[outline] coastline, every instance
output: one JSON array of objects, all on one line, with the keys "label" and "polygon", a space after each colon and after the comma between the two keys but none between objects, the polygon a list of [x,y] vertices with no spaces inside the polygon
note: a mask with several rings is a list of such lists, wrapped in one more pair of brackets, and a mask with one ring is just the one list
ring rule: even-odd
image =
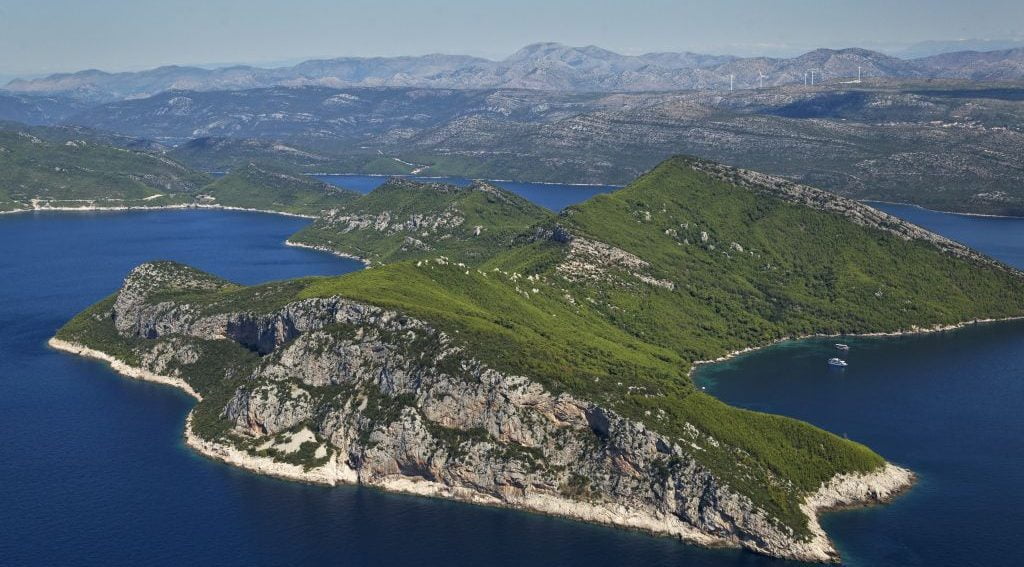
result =
[{"label": "coastline", "polygon": [[339,454],[322,466],[306,470],[303,466],[275,461],[271,458],[251,455],[230,445],[222,444],[200,438],[191,429],[192,412],[187,417],[183,435],[187,446],[207,458],[251,472],[285,480],[325,486],[358,485],[385,491],[424,497],[451,500],[482,506],[510,509],[640,531],[657,536],[675,537],[686,543],[707,547],[740,547],[739,542],[705,533],[671,516],[656,516],[640,510],[625,509],[617,505],[599,505],[541,494],[514,497],[504,500],[463,487],[451,486],[417,477],[394,475],[382,478],[370,479],[361,478],[358,472],[338,460]]},{"label": "coastline", "polygon": [[[676,537],[687,543],[709,547],[739,547],[739,542],[705,533],[671,515],[653,515],[645,511],[626,509],[617,505],[602,505],[576,501],[545,494],[514,496],[504,500],[462,487],[454,487],[423,479],[398,475],[375,479],[361,479],[356,471],[339,460],[337,455],[322,466],[306,470],[303,466],[276,461],[270,457],[255,456],[230,445],[218,443],[201,438],[192,431],[193,410],[189,410],[184,426],[183,439],[188,447],[207,458],[251,472],[286,480],[329,486],[345,484],[359,484],[387,491],[436,498],[454,500],[479,505],[520,510],[646,532],[654,535]],[[176,387],[202,402],[202,396],[183,379],[155,374],[144,369],[129,365],[104,352],[54,337],[46,343],[56,350],[109,363],[112,370],[125,377]]]},{"label": "coastline", "polygon": [[66,207],[45,207],[39,206],[31,208],[4,211],[0,211],[0,215],[39,212],[134,212],[164,210],[181,210],[200,209],[236,211],[262,213],[309,219],[315,219],[317,216],[280,211],[210,204],[185,203],[181,204],[148,206],[112,206],[108,207],[100,206]]},{"label": "coastline", "polygon": [[358,482],[357,473],[343,463],[339,463],[336,458],[332,458],[324,465],[306,470],[302,465],[278,462],[269,457],[254,456],[233,446],[218,443],[201,438],[195,434],[192,428],[193,411],[191,409],[186,418],[183,435],[186,445],[198,453],[212,460],[234,466],[251,472],[285,480],[330,486],[341,484],[353,484]]},{"label": "coastline", "polygon": [[748,347],[731,352],[714,359],[694,361],[688,373],[688,377],[692,379],[694,374],[700,366],[708,365],[727,361],[733,358],[777,345],[785,342],[821,338],[828,338],[851,337],[855,338],[872,337],[889,337],[908,336],[953,331],[976,325],[1020,320],[1024,320],[1024,315],[999,318],[993,318],[975,319],[951,324],[937,325],[930,327],[911,327],[910,329],[886,332],[852,333],[844,334],[840,333],[832,334],[821,333],[779,338],[763,345]]},{"label": "coastline", "polygon": [[807,496],[800,508],[808,518],[808,528],[813,536],[807,546],[821,557],[816,561],[837,563],[842,560],[831,539],[820,523],[821,516],[826,513],[844,509],[861,508],[890,503],[895,499],[909,491],[917,483],[917,476],[908,469],[887,462],[881,468],[867,473],[837,474],[814,493]]},{"label": "coastline", "polygon": [[869,206],[874,203],[903,206],[911,207],[930,212],[963,216],[984,218],[1013,219],[1024,220],[1024,216],[1006,215],[949,211],[928,208],[918,204],[903,202],[896,202],[872,199],[870,200],[861,200],[860,202]]},{"label": "coastline", "polygon": [[311,172],[303,174],[314,177],[323,176],[329,176],[342,177],[347,176],[370,177],[381,177],[385,178],[394,177],[415,177],[421,179],[444,179],[459,178],[471,181],[482,181],[490,183],[500,182],[507,183],[517,183],[543,185],[551,185],[586,188],[601,187],[623,188],[625,185],[606,183],[569,183],[557,182],[529,181],[510,179],[497,179],[475,178],[464,177],[457,175],[420,175],[415,173],[393,174],[340,173]]},{"label": "coastline", "polygon": [[350,254],[334,250],[326,246],[312,245],[286,239],[284,243],[286,246],[307,249],[330,254],[336,256],[361,262],[368,268],[371,267],[371,262],[365,258]]},{"label": "coastline", "polygon": [[[706,547],[744,547],[743,542],[734,536],[724,536],[707,533],[673,515],[628,508],[617,504],[584,502],[549,494],[528,494],[508,493],[501,498],[481,493],[465,487],[447,485],[422,478],[397,475],[365,480],[336,454],[324,465],[308,469],[300,465],[279,462],[270,457],[252,455],[233,446],[200,438],[192,429],[193,410],[189,410],[182,433],[187,446],[204,457],[254,473],[286,480],[326,486],[357,484],[392,492],[459,501],[477,505],[511,509],[644,532],[657,536],[677,538],[685,543]],[[853,473],[836,475],[812,494],[806,496],[801,508],[807,516],[812,536],[808,541],[793,540],[784,548],[773,547],[771,543],[747,549],[771,556],[802,561],[833,563],[839,561],[839,554],[818,520],[822,513],[841,508],[870,506],[888,502],[912,487],[917,477],[911,471],[887,462],[880,469],[866,473]],[[114,371],[126,377],[180,388],[199,402],[203,397],[181,378],[156,374],[141,368],[129,365],[106,353],[72,342],[52,337],[47,344],[56,350],[107,362]]]},{"label": "coastline", "polygon": [[171,386],[180,389],[198,401],[202,401],[202,396],[197,392],[183,379],[175,377],[155,374],[142,368],[131,366],[104,352],[90,348],[80,344],[52,337],[46,344],[56,350],[67,352],[72,354],[105,362],[116,372],[129,378]]},{"label": "coastline", "polygon": [[[231,446],[200,439],[191,429],[192,412],[186,419],[184,438],[189,447],[207,458],[251,472],[285,480],[325,486],[356,485],[409,495],[458,501],[470,504],[528,512],[642,532],[658,537],[673,537],[687,544],[710,548],[743,548],[739,540],[705,533],[673,516],[625,508],[618,505],[605,505],[577,501],[548,494],[508,495],[503,499],[480,493],[468,488],[448,485],[420,478],[397,475],[378,479],[362,479],[357,472],[338,460],[337,456],[324,465],[307,470],[300,466],[275,461],[269,457],[254,456]],[[837,475],[805,498],[801,508],[807,516],[812,537],[809,541],[796,543],[784,559],[824,563],[839,563],[840,557],[831,539],[819,523],[821,514],[840,509],[866,507],[888,503],[909,490],[916,483],[916,476],[909,470],[887,462],[881,469],[867,473]],[[761,552],[770,557],[769,549],[761,548]]]}]

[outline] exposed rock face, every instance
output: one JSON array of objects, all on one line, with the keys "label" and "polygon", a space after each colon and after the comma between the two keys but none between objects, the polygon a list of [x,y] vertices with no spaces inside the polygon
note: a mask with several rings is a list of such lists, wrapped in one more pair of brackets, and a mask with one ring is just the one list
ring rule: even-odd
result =
[{"label": "exposed rock face", "polygon": [[[556,271],[570,281],[592,280],[610,281],[613,272],[626,274],[646,284],[671,289],[676,288],[673,281],[656,278],[650,275],[650,263],[626,251],[602,242],[572,235],[562,227],[557,227],[549,237],[553,240],[569,243],[568,253],[565,259],[557,266]],[[628,282],[621,282],[627,286]]]},{"label": "exposed rock face", "polygon": [[434,232],[453,229],[461,225],[465,220],[454,207],[441,213],[434,215],[415,214],[409,215],[405,218],[393,218],[388,210],[375,215],[366,215],[360,214],[348,215],[333,211],[322,215],[322,219],[336,230],[342,234],[359,230],[373,230],[387,234],[406,232],[417,234],[425,231]]},{"label": "exposed rock face", "polygon": [[239,389],[224,409],[224,413],[235,425],[237,430],[253,435],[274,435],[303,423],[311,417],[312,408],[309,392],[287,384],[272,383],[258,385],[250,389]]},{"label": "exposed rock face", "polygon": [[[675,535],[700,544],[737,545],[775,556],[817,561],[834,561],[836,553],[813,515],[815,507],[873,499],[906,485],[892,481],[873,492],[873,478],[839,479],[826,495],[808,502],[811,536],[803,539],[721,481],[691,455],[691,443],[719,443],[690,426],[688,439],[671,439],[586,400],[553,392],[528,377],[504,374],[475,360],[445,333],[424,322],[392,311],[336,297],[295,301],[266,313],[211,313],[202,305],[188,302],[188,290],[227,289],[228,283],[165,264],[146,264],[130,273],[111,310],[117,331],[126,338],[154,339],[139,363],[155,372],[166,367],[169,356],[202,362],[203,352],[181,347],[191,338],[233,341],[261,354],[258,364],[221,410],[232,431],[219,439],[191,439],[190,443],[213,456],[266,472],[274,467],[241,449],[271,442],[263,439],[309,427],[318,445],[311,480],[354,481],[394,489],[522,508]],[[640,270],[633,259],[616,256],[618,265]],[[304,478],[292,464],[284,476]],[[182,295],[167,295],[167,285]]]},{"label": "exposed rock face", "polygon": [[262,354],[269,353],[282,344],[305,332],[334,324],[355,324],[372,321],[383,326],[401,329],[408,319],[392,312],[338,298],[312,299],[291,303],[275,313],[258,315],[247,312],[205,314],[200,306],[172,301],[148,302],[151,292],[165,286],[176,287],[183,291],[218,289],[229,284],[197,272],[187,272],[173,276],[167,275],[179,268],[156,263],[140,265],[129,275],[114,304],[113,315],[114,325],[122,335],[153,339],[168,335],[179,334],[206,339],[228,338]]}]

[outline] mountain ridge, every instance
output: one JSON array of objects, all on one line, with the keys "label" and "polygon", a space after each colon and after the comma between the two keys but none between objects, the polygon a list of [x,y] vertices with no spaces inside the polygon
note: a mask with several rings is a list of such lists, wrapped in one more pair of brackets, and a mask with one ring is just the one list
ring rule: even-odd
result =
[{"label": "mountain ridge", "polygon": [[[266,68],[242,65],[212,69],[171,65],[143,71],[109,73],[93,69],[26,80],[14,79],[3,88],[11,93],[60,95],[87,101],[104,102],[149,96],[168,90],[231,90],[278,86],[326,86],[330,87],[391,86],[473,89],[486,88],[528,88],[544,90],[584,91],[705,90],[728,90],[731,83],[740,88],[803,83],[805,73],[816,69],[818,80],[834,80],[859,76],[877,78],[972,78],[979,75],[953,59],[969,57],[965,52],[907,60],[860,48],[817,49],[793,58],[748,57],[662,52],[626,56],[594,45],[578,47],[549,42],[527,45],[500,62],[471,56],[438,54],[392,57],[348,57],[308,60],[289,67]],[[1002,64],[988,63],[985,80],[1020,80],[1024,75],[1015,49],[987,52],[986,59],[1003,58]]]}]

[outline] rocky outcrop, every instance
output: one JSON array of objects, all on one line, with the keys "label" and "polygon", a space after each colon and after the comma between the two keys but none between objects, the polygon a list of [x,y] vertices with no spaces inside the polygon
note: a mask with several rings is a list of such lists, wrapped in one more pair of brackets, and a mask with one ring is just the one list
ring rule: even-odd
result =
[{"label": "rocky outcrop", "polygon": [[326,212],[321,215],[322,221],[333,229],[342,234],[363,230],[372,230],[389,235],[404,232],[415,234],[450,230],[462,225],[465,219],[461,216],[456,208],[453,207],[437,214],[413,214],[400,218],[393,218],[391,211],[385,211],[375,214],[346,214],[338,209]]},{"label": "rocky outcrop", "polygon": [[254,436],[275,435],[304,423],[312,417],[312,405],[309,393],[293,385],[277,383],[267,383],[239,389],[224,408],[224,414],[234,425],[237,430]]},{"label": "rocky outcrop", "polygon": [[[265,354],[303,333],[329,325],[339,324],[352,325],[366,322],[400,330],[409,320],[397,313],[339,298],[315,299],[292,302],[271,313],[259,314],[245,311],[233,312],[214,312],[202,305],[181,302],[174,299],[174,294],[224,289],[230,287],[228,283],[171,263],[148,263],[140,266],[130,273],[114,304],[111,316],[117,331],[123,335],[151,339],[177,334],[206,339],[230,339],[254,351]],[[166,296],[168,301],[158,299]]]},{"label": "rocky outcrop", "polygon": [[[203,401],[216,404],[230,431],[207,439],[193,430],[191,419],[186,433],[189,444],[209,456],[269,474],[323,483],[358,482],[388,489],[537,511],[676,536],[697,544],[739,546],[774,556],[813,561],[834,561],[837,554],[813,516],[819,508],[884,499],[909,484],[909,478],[893,473],[838,478],[806,501],[810,532],[800,535],[717,477],[695,456],[695,448],[720,444],[691,425],[686,438],[672,439],[585,399],[551,391],[529,377],[503,373],[476,360],[445,332],[417,318],[338,297],[292,301],[260,311],[223,310],[230,300],[231,284],[170,263],[143,264],[130,274],[108,313],[118,334],[131,341],[146,340],[137,352],[141,373],[204,364],[203,341],[231,341],[261,355],[229,399]],[[282,438],[290,439],[302,434],[285,452],[275,450]]]},{"label": "rocky outcrop", "polygon": [[650,263],[629,252],[603,242],[574,235],[561,226],[557,226],[549,232],[541,231],[544,236],[554,241],[569,244],[565,257],[556,268],[556,272],[569,281],[579,282],[584,280],[601,281],[615,281],[621,285],[628,286],[629,282],[615,276],[629,276],[646,284],[671,290],[675,290],[675,283],[669,280],[656,278],[650,274],[651,268]]}]

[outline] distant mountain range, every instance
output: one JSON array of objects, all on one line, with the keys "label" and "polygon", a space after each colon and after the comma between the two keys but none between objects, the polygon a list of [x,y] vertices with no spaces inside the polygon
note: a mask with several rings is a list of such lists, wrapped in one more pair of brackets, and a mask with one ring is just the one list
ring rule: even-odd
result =
[{"label": "distant mountain range", "polygon": [[705,91],[614,93],[588,93],[514,89],[467,89],[280,87],[234,91],[172,91],[146,98],[98,104],[68,114],[57,129],[32,129],[37,136],[49,139],[96,140],[126,148],[165,152],[169,157],[205,171],[223,171],[248,162],[308,172],[408,173],[427,164],[426,174],[557,182],[624,183],[672,154],[685,153],[790,178],[856,198],[911,202],[938,209],[993,214],[1024,215],[1024,112],[1024,86],[977,84],[966,81],[918,81],[866,80],[861,84],[799,85],[725,92]]},{"label": "distant mountain range", "polygon": [[1024,47],[1024,38],[1008,38],[1004,39],[969,39],[947,40],[933,40],[919,42],[897,48],[885,49],[885,53],[906,59],[920,58],[948,53],[972,51],[988,51],[1005,50]]},{"label": "distant mountain range", "polygon": [[627,56],[594,46],[573,47],[555,43],[530,44],[501,62],[471,56],[438,54],[412,57],[343,58],[306,61],[290,67],[267,68],[235,66],[213,69],[170,65],[146,71],[111,73],[95,70],[58,74],[27,80],[15,79],[4,88],[14,94],[58,95],[92,103],[145,97],[169,90],[213,91],[285,86],[364,87],[385,86],[455,89],[516,88],[574,92],[655,91],[698,89],[727,90],[731,86],[738,89],[803,83],[813,70],[815,81],[849,80],[857,77],[906,79],[947,78],[993,81],[1012,81],[1024,79],[1024,47],[991,51],[962,51],[907,60],[864,49],[818,49],[793,58],[741,57],[669,52]]}]

